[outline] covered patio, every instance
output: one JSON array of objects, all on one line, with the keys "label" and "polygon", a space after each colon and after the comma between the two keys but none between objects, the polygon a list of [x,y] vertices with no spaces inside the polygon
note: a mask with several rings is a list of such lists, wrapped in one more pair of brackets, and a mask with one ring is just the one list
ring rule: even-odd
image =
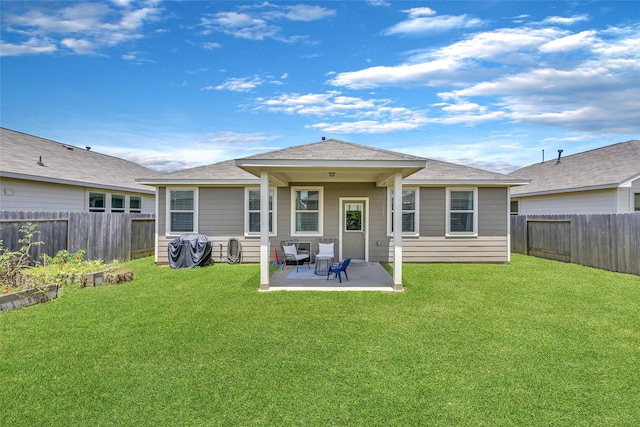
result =
[{"label": "covered patio", "polygon": [[352,262],[347,269],[349,280],[342,276],[342,283],[332,274],[329,280],[324,276],[314,276],[314,265],[300,265],[296,273],[296,265],[288,265],[273,273],[270,279],[270,287],[266,291],[368,291],[399,292],[403,289],[394,289],[392,277],[379,262]]}]

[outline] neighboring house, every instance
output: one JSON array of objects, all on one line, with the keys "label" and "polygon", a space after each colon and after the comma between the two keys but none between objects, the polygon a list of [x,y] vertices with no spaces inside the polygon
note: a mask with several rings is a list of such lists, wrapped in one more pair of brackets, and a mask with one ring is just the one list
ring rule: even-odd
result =
[{"label": "neighboring house", "polygon": [[[481,262],[504,263],[509,262],[509,194],[511,186],[525,184],[526,180],[452,164],[330,139],[253,156],[142,179],[137,182],[156,186],[158,205],[156,262],[167,264],[167,244],[182,233],[205,233],[214,243],[214,249],[232,237],[241,240],[245,262],[261,262],[261,289],[269,288],[269,268],[274,248],[280,250],[280,241],[291,239],[312,243],[322,237],[336,238],[339,243],[335,254],[341,259],[349,257],[369,261],[394,262],[394,288],[401,288],[401,267],[403,262]],[[261,229],[260,225],[268,222],[270,227]]]},{"label": "neighboring house", "polygon": [[511,209],[513,214],[615,214],[640,212],[640,140],[633,140],[563,157],[561,150],[557,158],[522,168],[511,173],[511,177],[527,179],[532,182],[527,186],[514,188],[511,193]]},{"label": "neighboring house", "polygon": [[0,127],[0,210],[9,211],[118,212],[155,214],[155,192],[153,188],[135,182],[136,177],[161,175],[154,171],[129,161],[91,151],[89,147],[81,148],[18,132]]}]

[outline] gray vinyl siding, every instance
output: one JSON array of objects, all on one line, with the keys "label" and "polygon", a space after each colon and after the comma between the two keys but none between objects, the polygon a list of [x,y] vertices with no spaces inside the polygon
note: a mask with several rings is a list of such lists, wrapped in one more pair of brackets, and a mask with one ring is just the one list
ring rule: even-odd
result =
[{"label": "gray vinyl siding", "polygon": [[[450,238],[445,237],[446,187],[422,187],[420,191],[420,237],[403,237],[403,262],[508,262],[507,216],[507,188],[478,188],[479,230],[478,237]],[[244,187],[200,187],[199,192],[199,223],[198,232],[205,234],[213,241],[214,260],[218,261],[221,248],[224,258],[229,237],[238,238],[243,250],[243,262],[259,262],[259,249],[260,239],[256,236],[244,237]],[[360,197],[369,198],[369,260],[373,262],[389,262],[393,260],[393,240],[387,233],[387,189],[371,183],[290,183],[293,187],[324,187],[324,197],[323,236],[339,238],[339,198]],[[277,188],[277,235],[270,238],[270,257],[274,258],[272,249],[280,247],[280,242],[291,238],[291,187]],[[160,188],[158,217],[160,234],[158,250],[160,264],[168,263],[166,246],[173,238],[164,234],[166,227],[166,188]],[[314,243],[317,238],[300,236],[298,241]]]},{"label": "gray vinyl siding", "polygon": [[478,189],[478,208],[479,212],[478,225],[478,236],[504,236],[507,234],[509,218],[507,214],[508,198],[508,193],[506,188],[482,187]]},{"label": "gray vinyl siding", "polygon": [[445,235],[446,190],[444,187],[438,188],[425,187],[420,189],[420,236],[431,236],[436,237]]},{"label": "gray vinyl siding", "polygon": [[198,227],[199,233],[216,236],[219,235],[244,237],[244,187],[229,188],[211,187],[201,187],[199,190],[199,208]]},{"label": "gray vinyl siding", "polygon": [[130,196],[141,196],[142,204],[142,213],[154,214],[155,210],[155,196],[148,194],[71,185],[2,177],[0,181],[0,210],[13,211],[84,212],[88,212],[88,192],[106,193],[107,197],[107,208],[110,204],[110,197],[115,194],[126,196],[126,207],[130,206]]}]

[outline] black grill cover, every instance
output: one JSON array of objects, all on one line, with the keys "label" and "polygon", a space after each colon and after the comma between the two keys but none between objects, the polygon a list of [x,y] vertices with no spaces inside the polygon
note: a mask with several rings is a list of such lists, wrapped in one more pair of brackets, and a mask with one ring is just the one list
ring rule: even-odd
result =
[{"label": "black grill cover", "polygon": [[168,249],[169,261],[171,268],[192,268],[196,266],[201,266],[208,265],[211,261],[212,249],[212,245],[207,236],[202,234],[185,234],[175,239],[168,244]]}]

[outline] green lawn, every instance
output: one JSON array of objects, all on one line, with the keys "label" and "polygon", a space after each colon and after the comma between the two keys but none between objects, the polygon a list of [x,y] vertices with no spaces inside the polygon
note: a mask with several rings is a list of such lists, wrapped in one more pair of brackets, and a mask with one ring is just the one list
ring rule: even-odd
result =
[{"label": "green lawn", "polygon": [[0,426],[227,425],[365,426],[452,425],[628,426],[640,424],[640,278],[514,254],[511,265],[404,265],[404,293],[352,292],[258,292],[259,266],[218,264],[188,271],[156,267],[150,258],[127,263],[136,273],[136,280],[124,284],[83,289],[66,286],[57,301],[0,314]]}]

